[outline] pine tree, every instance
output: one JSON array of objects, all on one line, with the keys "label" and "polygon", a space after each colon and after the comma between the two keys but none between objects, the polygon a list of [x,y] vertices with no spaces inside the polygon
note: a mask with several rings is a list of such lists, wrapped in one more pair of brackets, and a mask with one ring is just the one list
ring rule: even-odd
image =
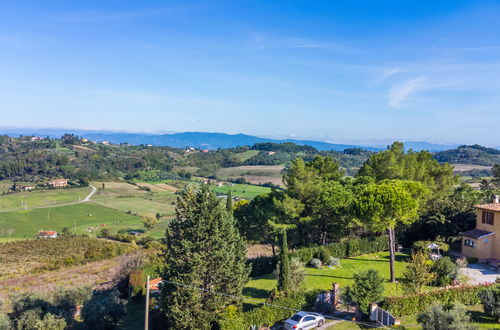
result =
[{"label": "pine tree", "polygon": [[282,235],[280,250],[279,261],[279,268],[278,287],[278,291],[286,293],[289,289],[289,282],[290,270],[289,259],[287,239],[286,230],[283,230]]},{"label": "pine tree", "polygon": [[210,292],[217,292],[229,295],[241,296],[242,288],[248,280],[249,269],[246,263],[246,248],[235,227],[233,219],[224,206],[208,188],[204,186],[198,191],[187,190],[178,199],[175,219],[169,224],[166,235],[167,245],[165,252],[165,266],[162,277],[165,281],[161,290],[160,306],[169,329],[209,329],[225,306],[234,303],[230,298]]}]

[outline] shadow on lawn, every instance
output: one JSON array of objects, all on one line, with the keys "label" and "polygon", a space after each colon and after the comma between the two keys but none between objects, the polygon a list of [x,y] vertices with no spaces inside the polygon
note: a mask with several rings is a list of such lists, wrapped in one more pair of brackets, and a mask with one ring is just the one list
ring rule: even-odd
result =
[{"label": "shadow on lawn", "polygon": [[346,277],[330,275],[316,274],[305,274],[306,277],[326,277],[342,279],[353,279],[353,277]]},{"label": "shadow on lawn", "polygon": [[[359,261],[374,262],[385,262],[385,263],[389,261],[390,256],[384,256],[378,259],[374,259],[356,258],[349,258],[347,259]],[[406,255],[396,255],[395,257],[395,261],[398,262],[410,262],[411,258],[410,256]]]}]

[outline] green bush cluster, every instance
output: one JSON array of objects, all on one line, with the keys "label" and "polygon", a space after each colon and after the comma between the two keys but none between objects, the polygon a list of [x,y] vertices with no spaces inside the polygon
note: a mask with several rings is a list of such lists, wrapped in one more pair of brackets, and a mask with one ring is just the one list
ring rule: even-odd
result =
[{"label": "green bush cluster", "polygon": [[413,315],[424,312],[431,305],[436,304],[451,305],[456,302],[459,302],[467,306],[472,306],[481,303],[477,293],[486,288],[492,285],[490,284],[482,284],[484,285],[470,286],[464,286],[444,288],[417,294],[394,297],[386,297],[380,304],[382,308],[387,310],[395,316]]},{"label": "green bush cluster", "polygon": [[275,269],[277,264],[277,258],[273,256],[259,256],[251,259],[247,259],[247,264],[251,265],[251,271],[250,276],[255,277],[264,275],[272,273]]},{"label": "green bush cluster", "polygon": [[[255,308],[248,312],[243,313],[236,317],[219,321],[220,329],[243,330],[247,330],[253,325],[257,325],[257,327],[267,326],[271,326],[278,321],[288,318],[295,313],[295,311],[282,308],[278,308],[267,305],[262,305],[262,306]],[[314,291],[315,292],[297,292],[284,297],[278,298],[271,303],[274,304],[296,310],[309,309],[313,308],[318,292]]]},{"label": "green bush cluster", "polygon": [[347,239],[343,241],[326,245],[302,248],[294,250],[290,256],[299,258],[302,263],[309,263],[314,258],[318,258],[320,259],[325,256],[332,256],[339,259],[359,256],[365,254],[374,253],[388,250],[388,240],[386,236],[381,236],[373,238],[357,238]]}]

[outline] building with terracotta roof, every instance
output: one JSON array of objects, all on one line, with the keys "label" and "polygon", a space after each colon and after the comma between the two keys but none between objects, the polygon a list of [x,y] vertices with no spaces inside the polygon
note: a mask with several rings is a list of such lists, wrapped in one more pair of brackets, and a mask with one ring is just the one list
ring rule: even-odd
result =
[{"label": "building with terracotta roof", "polygon": [[151,280],[150,279],[149,284],[150,290],[154,292],[160,292],[159,286],[162,281],[162,278],[156,278]]},{"label": "building with terracotta roof", "polygon": [[66,187],[68,184],[68,180],[66,179],[53,179],[55,180],[50,180],[48,183],[48,185],[53,187],[56,188]]},{"label": "building with terracotta roof", "polygon": [[57,232],[55,231],[48,231],[40,230],[37,235],[39,239],[40,238],[57,238]]},{"label": "building with terracotta roof", "polygon": [[500,205],[499,196],[493,196],[493,203],[485,204],[475,205],[477,217],[476,220],[476,228],[463,233],[462,244],[462,253],[464,256],[477,258],[481,261],[489,261],[497,264],[500,263]]}]

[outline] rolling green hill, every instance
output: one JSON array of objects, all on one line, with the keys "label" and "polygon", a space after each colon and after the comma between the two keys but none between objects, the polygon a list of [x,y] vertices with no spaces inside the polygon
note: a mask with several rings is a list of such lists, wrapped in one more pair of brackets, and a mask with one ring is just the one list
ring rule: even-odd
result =
[{"label": "rolling green hill", "polygon": [[440,162],[447,162],[453,164],[471,164],[476,165],[491,166],[495,164],[500,164],[500,150],[485,147],[478,145],[463,145],[457,148],[439,152],[434,154],[434,158]]},{"label": "rolling green hill", "polygon": [[[101,228],[107,228],[113,232],[122,229],[144,229],[139,217],[122,212],[92,203],[82,203],[73,205],[22,211],[17,211],[0,213],[0,241],[4,240],[34,238],[39,230],[52,230],[61,231],[65,226],[72,230],[76,227],[77,234],[84,234],[95,235],[95,231]],[[95,228],[92,232],[87,231],[90,228]],[[105,224],[105,227],[101,227],[100,224]]]}]

